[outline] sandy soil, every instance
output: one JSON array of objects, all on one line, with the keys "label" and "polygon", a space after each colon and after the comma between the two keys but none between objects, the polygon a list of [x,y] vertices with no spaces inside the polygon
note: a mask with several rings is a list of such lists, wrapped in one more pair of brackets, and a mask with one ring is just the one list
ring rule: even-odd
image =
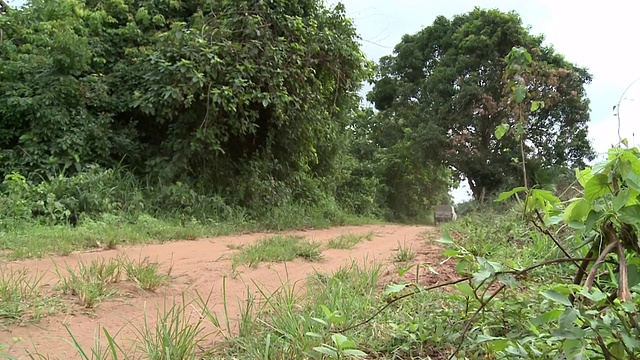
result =
[{"label": "sandy soil", "polygon": [[[443,262],[441,247],[430,240],[437,237],[436,229],[428,227],[391,225],[371,226],[341,227],[319,230],[299,231],[287,233],[305,236],[311,240],[325,242],[342,234],[376,234],[371,241],[364,241],[351,250],[323,250],[324,260],[316,263],[297,260],[286,263],[262,263],[256,268],[238,267],[239,274],[233,274],[230,260],[234,246],[255,242],[270,234],[252,234],[118,248],[113,250],[79,253],[61,257],[6,263],[2,267],[10,270],[25,269],[42,275],[45,292],[60,296],[54,288],[58,280],[53,264],[76,266],[80,261],[87,262],[101,258],[106,259],[124,255],[132,259],[147,257],[162,264],[161,270],[166,272],[170,270],[172,279],[169,285],[154,293],[144,292],[129,285],[120,286],[121,295],[100,303],[96,308],[89,311],[74,303],[72,298],[65,299],[69,311],[48,316],[36,323],[29,322],[25,325],[12,325],[5,329],[0,329],[0,343],[10,344],[13,338],[24,339],[11,348],[10,353],[20,359],[27,359],[26,350],[36,350],[52,359],[73,359],[78,358],[64,325],[68,326],[82,346],[88,349],[95,344],[94,336],[104,327],[120,342],[136,338],[135,328],[143,326],[145,309],[148,323],[154,323],[157,308],[162,309],[166,300],[179,300],[182,294],[186,294],[187,300],[194,297],[195,291],[205,297],[210,297],[210,310],[223,317],[222,296],[223,278],[226,278],[226,290],[230,317],[238,316],[239,308],[237,299],[247,298],[247,286],[255,295],[259,295],[254,282],[267,291],[275,291],[285,281],[292,283],[303,280],[316,270],[331,272],[354,260],[363,263],[377,263],[387,265],[385,275],[381,281],[389,281],[396,274],[392,259],[398,248],[398,243],[409,245],[419,254],[412,262],[427,263],[437,271],[439,275],[421,270],[419,282],[428,285],[445,282],[455,277],[453,261]],[[405,275],[415,281],[415,272]]]}]

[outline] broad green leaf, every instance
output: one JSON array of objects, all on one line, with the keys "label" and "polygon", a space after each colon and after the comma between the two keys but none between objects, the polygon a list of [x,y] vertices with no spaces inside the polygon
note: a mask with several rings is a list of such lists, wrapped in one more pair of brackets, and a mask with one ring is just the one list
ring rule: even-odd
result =
[{"label": "broad green leaf", "polygon": [[584,359],[583,352],[583,344],[582,340],[578,339],[568,339],[563,342],[563,351],[567,359],[573,360],[577,360]]},{"label": "broad green leaf", "polygon": [[526,92],[526,87],[522,85],[517,85],[514,90],[514,96],[516,103],[522,103],[526,97],[527,91]]},{"label": "broad green leaf", "polygon": [[333,343],[339,348],[343,348],[343,347],[349,340],[346,336],[338,333],[336,333],[331,336]]},{"label": "broad green leaf", "polygon": [[547,324],[557,320],[564,312],[563,310],[559,309],[554,309],[540,315],[535,318],[534,323],[538,325]]},{"label": "broad green leaf", "polygon": [[521,344],[516,344],[517,348],[513,346],[514,345],[508,347],[505,351],[508,354],[514,356],[518,358],[522,358],[523,359],[528,357],[529,353],[523,348]]},{"label": "broad green leaf", "polygon": [[620,191],[617,195],[613,197],[613,205],[614,211],[619,211],[620,209],[628,204],[631,198],[630,194],[630,190],[629,188],[625,188]]},{"label": "broad green leaf", "polygon": [[627,348],[632,349],[637,352],[640,348],[640,342],[638,339],[630,337],[627,333],[623,332],[621,335],[623,341]]},{"label": "broad green leaf", "polygon": [[[518,122],[515,126],[515,131],[516,135],[520,136],[524,134],[525,131],[524,128],[523,124],[519,123]],[[519,158],[518,161],[520,160]]]},{"label": "broad green leaf", "polygon": [[443,256],[450,257],[455,257],[461,254],[460,253],[458,250],[450,249],[446,249],[448,250],[443,251]]},{"label": "broad green leaf", "polygon": [[498,281],[503,284],[507,285],[511,287],[516,287],[519,285],[515,277],[511,274],[506,274],[502,273],[497,276]]},{"label": "broad green leaf", "polygon": [[531,105],[531,112],[534,112],[541,108],[544,108],[544,101],[533,101]]},{"label": "broad green leaf", "polygon": [[442,237],[440,239],[436,240],[437,242],[445,244],[453,244],[454,242],[448,230],[445,230],[443,233]]},{"label": "broad green leaf", "polygon": [[608,345],[608,348],[612,355],[617,359],[623,359],[626,354],[626,350],[622,342],[618,341]]},{"label": "broad green leaf", "polygon": [[560,203],[560,199],[550,192],[546,190],[534,189],[529,193],[529,197],[527,201],[527,211],[535,210],[548,211],[552,209],[554,205]]},{"label": "broad green leaf", "polygon": [[479,334],[476,339],[476,343],[478,344],[490,341],[500,340],[504,340],[506,338],[501,337],[497,337],[484,334]]},{"label": "broad green leaf", "polygon": [[329,348],[325,346],[320,346],[322,347],[313,347],[313,351],[314,350],[324,355],[328,356],[332,358],[337,358],[338,354],[337,354],[336,350]]},{"label": "broad green leaf", "polygon": [[592,202],[597,198],[603,195],[611,193],[609,181],[607,175],[601,174],[596,174],[588,181],[585,187],[585,200]]},{"label": "broad green leaf", "polygon": [[320,307],[324,314],[326,318],[330,318],[332,314],[331,310],[329,310],[329,308],[324,305],[320,305]]},{"label": "broad green leaf", "polygon": [[579,230],[581,231],[585,229],[585,226],[583,221],[571,221],[567,222],[567,224],[570,228],[575,230]]},{"label": "broad green leaf", "polygon": [[584,198],[580,198],[570,203],[565,210],[563,214],[562,218],[565,223],[572,221],[585,221],[591,209],[590,205]]},{"label": "broad green leaf", "polygon": [[458,274],[465,276],[469,274],[471,271],[472,263],[464,259],[461,259],[456,266],[456,270]]},{"label": "broad green leaf", "polygon": [[582,170],[580,170],[576,169],[576,178],[580,185],[584,188],[588,182],[593,176],[593,172],[591,168],[586,168]]},{"label": "broad green leaf", "polygon": [[593,229],[602,216],[602,213],[596,211],[592,209],[589,213],[585,222],[585,231],[589,231],[593,230]]},{"label": "broad green leaf", "polygon": [[634,256],[627,260],[628,283],[630,288],[634,287],[640,283],[640,257]]},{"label": "broad green leaf", "polygon": [[366,353],[360,350],[354,349],[347,349],[342,351],[343,354],[346,355],[358,357],[366,357],[367,355]]},{"label": "broad green leaf", "polygon": [[527,327],[534,335],[539,337],[540,335],[540,331],[533,322],[534,321],[530,320],[527,323]]},{"label": "broad green leaf", "polygon": [[503,351],[510,346],[510,341],[506,339],[496,339],[491,341],[489,344],[490,348],[493,352],[499,352]]},{"label": "broad green leaf", "polygon": [[400,276],[401,277],[415,266],[415,264],[413,264],[409,266],[404,268],[398,268],[397,271],[398,276]]},{"label": "broad green leaf", "polygon": [[473,274],[474,280],[477,283],[479,283],[489,278],[493,275],[492,273],[486,270],[482,270]]},{"label": "broad green leaf", "polygon": [[619,212],[620,213],[619,220],[631,224],[636,224],[640,223],[640,205],[636,204],[636,205],[627,206],[621,209]]},{"label": "broad green leaf", "polygon": [[473,289],[468,283],[464,282],[462,283],[460,283],[455,286],[461,293],[470,298],[474,298],[475,294],[474,296],[475,293]]},{"label": "broad green leaf", "polygon": [[611,161],[603,161],[593,165],[591,168],[592,170],[592,172],[595,176],[595,174],[604,173],[607,168],[610,167],[611,163]]},{"label": "broad green leaf", "polygon": [[571,302],[569,300],[568,295],[564,294],[562,294],[554,290],[548,290],[541,293],[544,297],[554,302],[556,302],[566,306],[571,306]]},{"label": "broad green leaf", "polygon": [[312,320],[325,326],[326,326],[330,325],[323,319],[322,319],[315,317],[311,317]]},{"label": "broad green leaf", "polygon": [[409,286],[409,284],[392,284],[388,285],[384,293],[386,297],[387,296],[399,293]]},{"label": "broad green leaf", "polygon": [[585,297],[594,302],[599,302],[607,298],[607,294],[606,294],[602,292],[597,289],[593,289],[590,291],[586,288],[582,288],[579,293],[581,295]]},{"label": "broad green leaf", "polygon": [[508,124],[501,124],[497,126],[494,133],[495,133],[495,137],[499,140],[507,133],[510,128],[510,125]]},{"label": "broad green leaf", "polygon": [[496,202],[500,202],[505,200],[509,198],[517,193],[522,192],[527,190],[527,188],[525,187],[518,187],[509,191],[501,193],[497,199]]},{"label": "broad green leaf", "polygon": [[563,216],[550,216],[545,218],[545,225],[547,226],[551,226],[556,225],[562,222],[563,220]]}]

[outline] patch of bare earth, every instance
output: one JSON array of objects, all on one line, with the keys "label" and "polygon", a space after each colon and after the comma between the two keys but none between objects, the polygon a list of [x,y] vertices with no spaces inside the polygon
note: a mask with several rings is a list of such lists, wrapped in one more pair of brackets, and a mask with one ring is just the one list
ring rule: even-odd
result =
[{"label": "patch of bare earth", "polygon": [[[455,265],[441,256],[442,248],[431,240],[438,237],[435,228],[421,226],[373,225],[368,226],[341,227],[319,230],[285,232],[294,235],[301,235],[312,241],[326,242],[343,234],[364,235],[373,232],[374,236],[370,241],[363,241],[350,250],[323,249],[324,260],[317,262],[308,262],[300,259],[284,263],[260,263],[257,268],[239,266],[236,273],[232,272],[231,258],[238,246],[255,242],[273,234],[252,234],[118,248],[113,250],[73,254],[68,256],[7,263],[2,266],[10,270],[26,269],[43,275],[44,291],[60,296],[55,286],[58,281],[54,264],[61,268],[76,266],[81,262],[125,256],[134,259],[147,257],[162,264],[161,271],[171,271],[172,280],[169,285],[153,293],[141,291],[125,283],[119,286],[119,295],[105,300],[89,311],[74,303],[72,298],[64,298],[69,310],[23,326],[13,325],[0,330],[0,344],[11,344],[14,338],[24,339],[11,348],[10,353],[20,359],[28,359],[26,351],[34,349],[51,359],[74,359],[78,357],[66,329],[65,324],[84,348],[88,349],[95,344],[95,336],[100,334],[103,326],[121,343],[135,339],[145,320],[151,325],[155,322],[157,309],[163,309],[165,302],[179,301],[184,293],[188,301],[194,297],[196,291],[203,297],[209,297],[209,310],[223,318],[223,279],[226,279],[227,304],[230,317],[237,317],[240,311],[237,299],[247,298],[247,289],[259,299],[259,293],[254,283],[269,292],[274,291],[285,281],[291,283],[302,281],[315,271],[331,272],[353,261],[384,264],[387,268],[381,282],[398,281],[396,268],[400,265],[393,260],[400,246],[410,246],[416,256],[409,262],[431,266],[435,273],[423,265],[418,273],[414,270],[403,275],[406,279],[428,285],[450,281],[455,275]],[[198,310],[194,307],[193,312],[197,315]]]}]

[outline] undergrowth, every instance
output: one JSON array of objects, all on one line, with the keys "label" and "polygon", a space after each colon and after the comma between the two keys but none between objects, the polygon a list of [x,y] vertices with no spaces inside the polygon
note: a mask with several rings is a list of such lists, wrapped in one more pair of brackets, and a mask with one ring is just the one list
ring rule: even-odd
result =
[{"label": "undergrowth", "polygon": [[93,168],[69,178],[61,176],[35,183],[16,173],[8,174],[0,186],[0,205],[4,210],[0,216],[0,257],[11,260],[43,257],[50,254],[66,255],[78,250],[97,249],[112,249],[118,246],[154,242],[161,242],[224,235],[247,231],[263,231],[328,227],[334,225],[350,225],[380,222],[372,216],[355,216],[345,211],[334,200],[318,195],[320,200],[316,202],[298,202],[286,199],[275,207],[260,207],[250,209],[228,203],[218,195],[204,195],[185,184],[179,183],[164,185],[146,185],[122,169]]}]

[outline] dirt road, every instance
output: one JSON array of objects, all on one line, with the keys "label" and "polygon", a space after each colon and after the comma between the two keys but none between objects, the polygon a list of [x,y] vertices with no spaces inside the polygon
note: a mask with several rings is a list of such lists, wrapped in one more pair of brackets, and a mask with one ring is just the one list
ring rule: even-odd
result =
[{"label": "dirt road", "polygon": [[169,285],[153,294],[125,286],[121,290],[121,295],[103,302],[89,312],[78,305],[68,304],[68,311],[51,315],[35,323],[29,323],[25,326],[12,325],[0,333],[0,343],[10,344],[15,337],[24,340],[12,347],[10,354],[26,359],[26,350],[34,349],[52,359],[73,359],[77,356],[64,325],[66,324],[84,347],[89,348],[95,344],[94,338],[103,326],[112,334],[117,334],[117,341],[135,338],[135,330],[144,324],[145,309],[149,323],[154,323],[157,306],[162,309],[166,300],[180,299],[181,295],[192,296],[196,291],[205,297],[210,296],[210,310],[222,316],[222,283],[226,277],[226,291],[230,316],[237,316],[239,309],[236,298],[245,299],[248,285],[251,292],[257,293],[254,282],[268,291],[273,291],[285,281],[292,282],[303,280],[315,270],[331,272],[352,261],[389,264],[400,243],[410,246],[420,255],[414,261],[427,262],[439,272],[438,278],[426,271],[421,282],[434,283],[448,280],[452,264],[437,265],[441,259],[441,247],[424,238],[436,238],[435,229],[429,227],[390,225],[373,225],[290,232],[286,234],[300,235],[314,241],[325,242],[343,234],[375,234],[371,240],[362,242],[349,250],[323,249],[324,260],[320,262],[311,262],[296,260],[285,263],[261,263],[257,268],[239,267],[237,273],[233,273],[230,259],[237,246],[254,242],[271,234],[254,234],[222,237],[139,246],[124,247],[113,250],[73,254],[68,256],[7,263],[4,268],[14,270],[25,269],[43,276],[44,291],[53,294],[57,292],[54,288],[58,279],[53,264],[77,266],[80,261],[87,262],[102,258],[107,259],[125,255],[132,259],[148,257],[162,265],[160,269],[171,274],[172,279]]}]

